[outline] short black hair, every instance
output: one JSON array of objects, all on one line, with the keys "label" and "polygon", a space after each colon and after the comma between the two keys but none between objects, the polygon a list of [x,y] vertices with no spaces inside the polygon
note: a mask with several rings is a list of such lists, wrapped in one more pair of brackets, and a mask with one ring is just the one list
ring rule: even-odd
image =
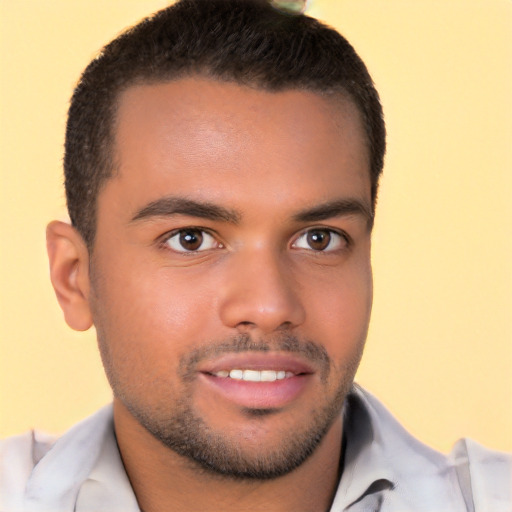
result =
[{"label": "short black hair", "polygon": [[299,89],[322,93],[338,92],[352,99],[362,115],[369,153],[373,205],[375,205],[379,177],[382,171],[385,149],[385,128],[379,96],[365,65],[348,41],[335,30],[308,16],[277,9],[267,0],[180,0],[129,29],[108,44],[84,71],[71,99],[67,122],[64,164],[67,204],[71,221],[91,249],[93,245],[96,227],[96,207],[98,192],[115,170],[114,148],[116,112],[120,94],[130,86],[162,82],[188,76],[199,76],[247,85],[269,91]]}]

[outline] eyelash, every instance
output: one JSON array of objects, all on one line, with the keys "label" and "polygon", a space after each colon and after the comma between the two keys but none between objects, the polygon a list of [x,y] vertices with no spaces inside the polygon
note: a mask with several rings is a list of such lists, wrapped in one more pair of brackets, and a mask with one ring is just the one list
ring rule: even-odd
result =
[{"label": "eyelash", "polygon": [[297,247],[297,249],[301,249],[308,250],[312,251],[314,255],[328,255],[335,254],[346,251],[350,248],[352,244],[352,240],[346,232],[342,230],[338,230],[330,228],[319,226],[313,226],[315,227],[310,227],[300,233],[295,239],[294,244],[303,237],[304,237],[315,232],[321,232],[328,233],[331,238],[328,243],[327,248],[331,244],[333,235],[339,237],[344,244],[344,247],[327,250],[316,250],[311,247],[305,248]]},{"label": "eyelash", "polygon": [[[197,254],[202,252],[206,252],[210,249],[194,250],[186,250],[184,247],[183,250],[177,250],[170,247],[168,243],[175,236],[188,231],[201,233],[211,237],[215,240],[218,245],[216,248],[224,248],[225,246],[219,239],[217,234],[206,228],[195,226],[189,226],[173,230],[163,235],[160,239],[159,245],[165,250],[170,250],[174,252],[185,256]],[[345,231],[319,226],[314,226],[306,229],[295,237],[292,247],[303,237],[316,231],[328,233],[332,237],[333,234],[341,238],[346,243],[345,247],[328,250],[316,250],[311,247],[307,248],[299,247],[294,247],[299,250],[308,250],[317,255],[325,255],[342,252],[348,250],[352,245],[352,239]],[[332,242],[329,239],[329,244]]]},{"label": "eyelash", "polygon": [[202,252],[206,252],[208,249],[198,250],[186,250],[184,247],[183,250],[177,250],[170,247],[168,243],[173,237],[182,233],[191,232],[195,232],[205,234],[210,237],[214,239],[218,245],[218,248],[223,248],[224,244],[220,242],[217,234],[208,229],[198,226],[188,226],[171,231],[161,237],[159,244],[164,250],[169,250],[182,255],[193,255]]}]

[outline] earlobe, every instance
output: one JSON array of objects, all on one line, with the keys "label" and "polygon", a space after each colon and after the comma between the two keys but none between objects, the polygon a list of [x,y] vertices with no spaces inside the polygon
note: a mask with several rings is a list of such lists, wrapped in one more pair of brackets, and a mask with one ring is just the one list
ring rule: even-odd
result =
[{"label": "earlobe", "polygon": [[47,243],[47,249],[49,260],[51,281],[67,324],[73,329],[80,331],[88,330],[93,324],[89,303],[89,255],[88,250],[80,234],[69,224],[58,221],[53,221],[48,225],[46,233]]}]

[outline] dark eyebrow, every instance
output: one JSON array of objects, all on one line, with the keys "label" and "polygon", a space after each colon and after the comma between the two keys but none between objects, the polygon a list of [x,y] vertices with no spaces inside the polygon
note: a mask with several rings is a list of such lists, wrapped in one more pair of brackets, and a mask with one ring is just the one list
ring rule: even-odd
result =
[{"label": "dark eyebrow", "polygon": [[336,217],[352,215],[359,215],[367,219],[369,227],[373,226],[374,215],[369,205],[364,202],[357,199],[341,199],[339,200],[330,201],[299,212],[294,216],[294,220],[301,222],[312,222],[325,220]]},{"label": "dark eyebrow", "polygon": [[131,222],[152,217],[165,217],[180,214],[216,221],[223,221],[233,223],[239,223],[241,217],[238,212],[207,202],[202,202],[180,197],[171,197],[162,198],[154,201],[145,206],[136,213]]}]

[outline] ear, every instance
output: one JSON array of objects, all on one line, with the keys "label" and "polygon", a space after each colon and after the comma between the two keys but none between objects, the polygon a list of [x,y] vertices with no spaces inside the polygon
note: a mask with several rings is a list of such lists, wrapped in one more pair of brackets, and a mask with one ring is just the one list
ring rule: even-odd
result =
[{"label": "ear", "polygon": [[49,260],[51,281],[61,308],[63,311],[66,323],[73,329],[80,331],[88,330],[93,324],[88,298],[90,289],[89,274],[89,252],[80,234],[69,224],[58,221],[53,221],[47,227],[46,235],[47,241],[47,249]]}]

